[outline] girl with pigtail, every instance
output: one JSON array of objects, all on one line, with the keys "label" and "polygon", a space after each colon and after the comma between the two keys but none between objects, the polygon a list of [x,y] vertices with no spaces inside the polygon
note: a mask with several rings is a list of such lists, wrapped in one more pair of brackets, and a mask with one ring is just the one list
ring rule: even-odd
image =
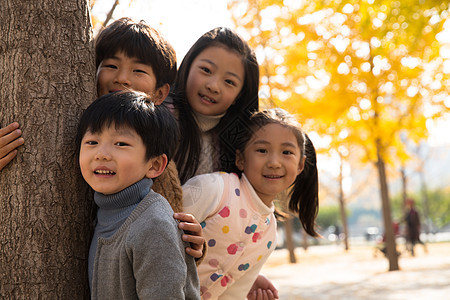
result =
[{"label": "girl with pigtail", "polygon": [[[289,188],[289,208],[298,215],[304,229],[310,236],[318,236],[314,226],[318,210],[318,181],[315,150],[311,142],[303,132],[300,126],[293,116],[281,109],[271,109],[253,114],[237,146],[235,162],[238,173],[215,172],[193,177],[183,185],[184,203],[184,211],[191,214],[201,223],[208,250],[204,259],[198,267],[202,299],[249,299],[257,299],[257,292],[251,285],[257,280],[260,269],[276,245],[276,222],[273,202],[277,194]],[[268,298],[272,299],[276,298],[271,289],[267,289]]]}]

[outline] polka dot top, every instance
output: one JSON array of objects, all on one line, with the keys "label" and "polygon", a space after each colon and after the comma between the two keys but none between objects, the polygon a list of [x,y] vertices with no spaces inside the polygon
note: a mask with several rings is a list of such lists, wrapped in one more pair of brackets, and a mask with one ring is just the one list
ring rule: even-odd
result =
[{"label": "polka dot top", "polygon": [[212,173],[197,176],[188,181],[183,187],[184,201],[184,211],[193,214],[201,224],[208,247],[204,260],[198,267],[202,299],[235,299],[244,299],[259,273],[262,266],[276,246],[276,222],[273,212],[275,207],[267,207],[258,196],[244,175],[239,179],[236,174],[218,173]]}]

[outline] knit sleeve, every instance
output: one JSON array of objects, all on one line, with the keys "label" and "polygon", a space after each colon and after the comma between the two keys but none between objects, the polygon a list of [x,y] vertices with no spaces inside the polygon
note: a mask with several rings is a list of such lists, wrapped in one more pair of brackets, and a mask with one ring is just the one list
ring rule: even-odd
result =
[{"label": "knit sleeve", "polygon": [[178,175],[177,169],[175,163],[171,160],[162,174],[158,178],[154,179],[154,183],[152,189],[157,193],[161,194],[169,203],[174,211],[175,212],[182,212],[182,197],[183,197],[181,185]]},{"label": "knit sleeve", "polygon": [[183,201],[184,207],[183,211],[191,214],[200,222],[204,221],[208,217],[214,214],[218,210],[224,190],[224,182],[222,177],[218,172],[196,176],[187,181],[183,186],[183,193],[184,197]]},{"label": "knit sleeve", "polygon": [[154,212],[147,216],[143,222],[134,224],[136,233],[129,241],[128,252],[132,262],[133,274],[136,281],[136,291],[139,299],[184,299],[188,296],[185,295],[188,272],[185,260],[185,250],[180,238],[181,234],[178,229],[175,221],[171,215],[153,205],[150,209]]}]

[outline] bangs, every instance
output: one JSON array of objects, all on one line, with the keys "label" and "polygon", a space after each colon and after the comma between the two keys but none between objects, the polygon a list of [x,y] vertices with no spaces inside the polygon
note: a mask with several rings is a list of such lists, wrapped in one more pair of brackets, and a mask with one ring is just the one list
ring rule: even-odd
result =
[{"label": "bangs", "polygon": [[142,63],[152,66],[152,61],[150,60],[151,54],[154,50],[154,45],[150,47],[151,41],[145,36],[136,32],[133,34],[123,34],[120,38],[120,36],[106,44],[102,50],[104,54],[103,59],[111,58],[115,56],[117,52],[122,52],[128,57],[132,58],[136,58]]}]

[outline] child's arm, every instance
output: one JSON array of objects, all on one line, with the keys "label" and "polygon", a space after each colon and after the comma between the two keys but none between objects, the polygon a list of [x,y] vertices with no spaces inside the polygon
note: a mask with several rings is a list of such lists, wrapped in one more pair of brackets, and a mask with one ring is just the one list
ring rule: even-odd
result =
[{"label": "child's arm", "polygon": [[136,281],[136,289],[139,299],[183,299],[188,298],[188,290],[192,290],[193,285],[188,288],[189,282],[186,277],[195,278],[196,267],[193,260],[186,259],[184,246],[179,237],[179,231],[174,220],[169,220],[156,210],[148,226],[143,226],[138,224],[142,230],[137,234],[133,238],[139,246],[132,249],[129,255],[132,260],[133,273]]},{"label": "child's arm", "polygon": [[196,176],[187,181],[183,186],[183,204],[184,206],[183,211],[192,215],[200,222],[204,221],[208,217],[217,212],[221,201],[224,188],[224,183],[220,173],[211,173]]},{"label": "child's arm", "polygon": [[[183,186],[183,202],[184,206],[183,210],[197,222],[197,220],[204,221],[209,216],[215,213],[220,203],[224,187],[223,180],[219,173],[213,173],[211,174],[205,174],[194,177],[187,181]],[[197,266],[201,263],[206,254],[206,242],[202,234],[203,243],[201,248],[202,250],[202,254],[196,262]],[[192,236],[183,236],[183,240],[190,241],[186,238],[196,238]],[[198,224],[200,231],[202,227],[201,224]],[[198,238],[197,242],[201,242]],[[189,253],[188,249],[185,250]]]},{"label": "child's arm", "polygon": [[20,137],[22,133],[17,122],[14,122],[3,128],[0,128],[0,171],[16,156],[17,152],[16,148],[24,143],[24,139]]},{"label": "child's arm", "polygon": [[161,195],[168,201],[172,208],[175,213],[182,211],[183,203],[183,193],[176,166],[172,159],[170,160],[162,174],[153,180],[154,182],[152,188],[155,192]]},{"label": "child's arm", "polygon": [[247,299],[250,300],[258,300],[267,299],[271,300],[278,299],[278,291],[275,287],[271,282],[271,281],[264,276],[260,274],[255,281],[253,285],[247,295]]},{"label": "child's arm", "polygon": [[191,214],[181,213],[175,213],[174,218],[180,221],[179,228],[183,230],[187,234],[183,234],[182,239],[187,242],[189,242],[191,247],[186,248],[187,253],[195,258],[201,258],[204,253],[203,249],[204,243],[204,239],[201,225],[199,223]]},{"label": "child's arm", "polygon": [[152,188],[154,191],[162,195],[168,201],[175,213],[174,218],[180,221],[179,228],[187,232],[183,236],[183,240],[190,242],[191,246],[185,249],[187,253],[197,259],[202,257],[203,253],[203,245],[204,241],[203,236],[202,229],[198,221],[194,217],[181,213],[183,207],[182,198],[183,194],[180,181],[179,182],[178,174],[175,163],[171,160],[164,171],[159,177],[155,179]]}]

